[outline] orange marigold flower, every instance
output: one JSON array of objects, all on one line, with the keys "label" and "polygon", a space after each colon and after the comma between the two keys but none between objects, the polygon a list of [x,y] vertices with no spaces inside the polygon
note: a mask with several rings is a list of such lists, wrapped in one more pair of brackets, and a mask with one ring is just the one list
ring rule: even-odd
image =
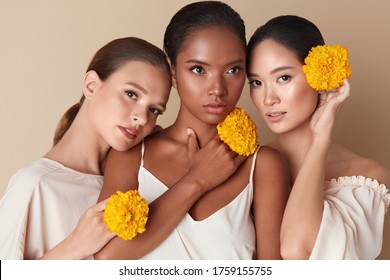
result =
[{"label": "orange marigold flower", "polygon": [[118,191],[109,198],[104,213],[104,221],[111,232],[116,232],[119,237],[125,240],[130,240],[135,237],[138,233],[141,234],[146,230],[145,226],[148,218],[148,214],[149,210],[148,205],[145,199],[140,197],[138,190],[130,190],[125,193]]},{"label": "orange marigold flower", "polygon": [[218,124],[217,127],[218,134],[221,140],[229,146],[231,150],[235,151],[238,155],[248,156],[254,153],[257,147],[258,143],[258,138],[256,126],[255,124],[242,108],[236,107],[225,119],[225,120]]},{"label": "orange marigold flower", "polygon": [[350,63],[348,59],[348,51],[346,47],[336,44],[331,46],[327,45],[323,45],[312,48],[305,60],[305,65],[303,65],[303,70],[306,75],[306,78],[310,86],[317,91],[326,91],[342,86],[344,78],[349,78],[351,74]]}]

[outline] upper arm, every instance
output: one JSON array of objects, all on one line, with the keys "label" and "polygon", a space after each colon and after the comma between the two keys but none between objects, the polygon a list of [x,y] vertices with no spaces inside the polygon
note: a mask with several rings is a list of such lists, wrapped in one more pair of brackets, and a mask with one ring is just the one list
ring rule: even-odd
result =
[{"label": "upper arm", "polygon": [[134,189],[138,187],[138,171],[140,166],[141,158],[141,143],[125,152],[121,152],[111,149],[108,154],[105,165],[103,186],[101,192],[99,196],[98,201],[104,200],[117,191],[125,192],[130,189]]},{"label": "upper arm", "polygon": [[280,232],[283,215],[290,191],[290,176],[287,163],[280,153],[273,149],[268,147],[262,147],[257,157],[256,166],[254,176],[254,194],[253,211],[256,230],[256,237],[257,257],[261,259],[281,259],[280,250]]}]

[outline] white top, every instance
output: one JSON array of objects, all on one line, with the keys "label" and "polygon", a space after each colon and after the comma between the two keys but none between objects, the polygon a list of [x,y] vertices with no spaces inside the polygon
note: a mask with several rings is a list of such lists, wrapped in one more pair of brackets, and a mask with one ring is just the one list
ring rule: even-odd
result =
[{"label": "white top", "polygon": [[[161,260],[166,259],[170,260],[177,259],[199,259],[208,260],[217,259],[221,260],[234,259],[252,259],[255,249],[255,231],[253,222],[251,216],[251,207],[253,199],[253,173],[257,155],[257,150],[253,158],[253,160],[250,176],[250,182],[240,194],[231,202],[204,220],[196,221],[188,214],[187,214],[165,241],[142,259],[148,259]],[[150,203],[162,194],[168,189],[160,180],[143,167],[144,146],[142,146],[142,160],[138,178],[140,195]]]},{"label": "white top", "polygon": [[330,259],[334,260],[349,259],[373,260],[379,255],[382,247],[384,216],[390,202],[390,195],[385,185],[377,183],[378,181],[360,176],[353,176],[351,177],[341,177],[325,183],[324,199],[325,198],[323,217],[316,242],[311,255],[309,259]]},{"label": "white top", "polygon": [[45,158],[41,158],[25,168],[18,171],[11,179],[6,192],[0,202],[0,259],[38,259],[46,252],[66,238],[73,230],[82,214],[91,206],[96,203],[103,181],[103,176],[81,173],[66,167],[59,163]]}]

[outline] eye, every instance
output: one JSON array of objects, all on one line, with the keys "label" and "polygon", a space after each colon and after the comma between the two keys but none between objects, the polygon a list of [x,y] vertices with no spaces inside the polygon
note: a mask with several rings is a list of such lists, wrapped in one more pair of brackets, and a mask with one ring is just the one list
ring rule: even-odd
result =
[{"label": "eye", "polygon": [[253,81],[249,81],[249,83],[250,87],[254,87],[254,88],[262,86],[264,84],[259,80],[251,80]]},{"label": "eye", "polygon": [[150,108],[149,111],[156,115],[161,115],[164,113],[162,111],[156,108]]},{"label": "eye", "polygon": [[127,96],[134,100],[137,100],[138,96],[137,95],[134,91],[126,91]]},{"label": "eye", "polygon": [[242,68],[237,66],[237,67],[230,68],[227,72],[229,74],[233,74],[238,73],[241,69],[242,71]]},{"label": "eye", "polygon": [[289,81],[291,78],[292,77],[288,75],[284,75],[278,78],[278,82],[282,82],[283,83]]},{"label": "eye", "polygon": [[205,72],[204,68],[200,66],[195,66],[190,69],[190,70],[195,73],[198,74],[204,74]]}]

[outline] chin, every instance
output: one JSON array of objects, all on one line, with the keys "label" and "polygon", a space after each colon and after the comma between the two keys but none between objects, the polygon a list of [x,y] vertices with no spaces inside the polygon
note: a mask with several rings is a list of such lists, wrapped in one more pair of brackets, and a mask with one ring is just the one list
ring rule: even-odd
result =
[{"label": "chin", "polygon": [[286,133],[290,131],[291,130],[285,127],[277,126],[276,126],[273,124],[269,125],[267,125],[270,130],[275,134],[281,134]]},{"label": "chin", "polygon": [[122,152],[124,152],[135,146],[141,142],[137,140],[135,141],[130,142],[132,143],[119,144],[115,144],[111,146],[111,147],[117,151]]},{"label": "chin", "polygon": [[203,121],[208,124],[211,125],[215,125],[215,126],[219,124],[221,122],[226,118],[227,114],[225,115],[212,115],[208,116],[205,118],[203,118]]}]

